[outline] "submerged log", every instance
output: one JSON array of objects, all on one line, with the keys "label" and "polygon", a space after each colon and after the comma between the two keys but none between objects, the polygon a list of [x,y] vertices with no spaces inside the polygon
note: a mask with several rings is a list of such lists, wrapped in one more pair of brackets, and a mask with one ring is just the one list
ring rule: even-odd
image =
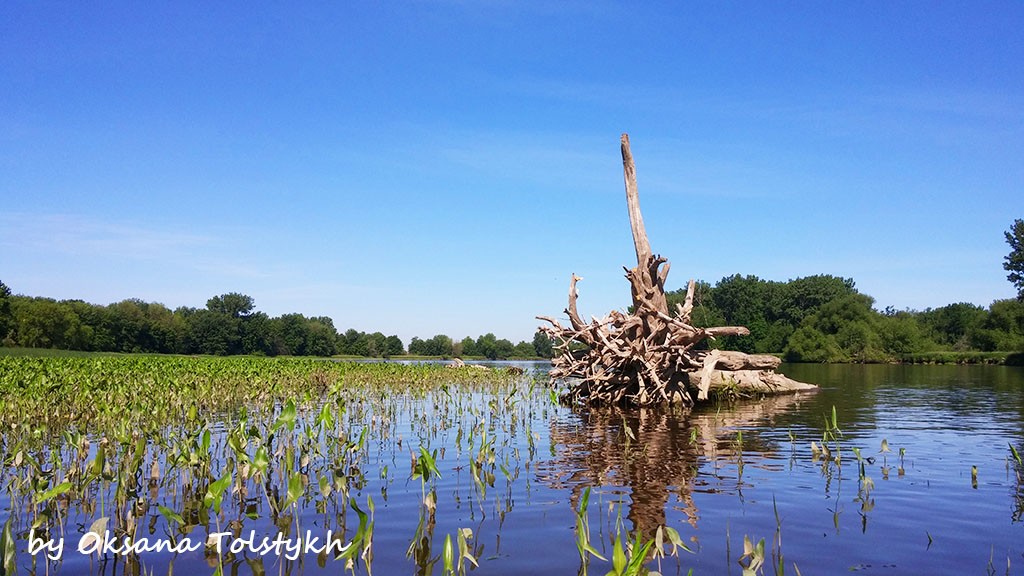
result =
[{"label": "submerged log", "polygon": [[551,325],[541,327],[555,342],[558,353],[552,361],[551,379],[567,379],[572,385],[562,400],[572,403],[631,405],[645,406],[671,402],[694,403],[693,392],[699,400],[706,400],[714,386],[763,394],[816,388],[790,380],[772,371],[780,365],[776,357],[717,350],[697,350],[700,344],[717,336],[740,336],[749,334],[749,329],[740,326],[696,327],[691,324],[695,283],[690,279],[684,303],[670,313],[664,287],[670,266],[667,259],[653,253],[648,240],[640,208],[635,169],[627,134],[622,134],[621,146],[628,211],[637,261],[636,267],[624,269],[630,285],[633,304],[632,313],[613,311],[604,318],[585,323],[578,313],[576,284],[583,279],[572,273],[565,312],[570,326],[562,326],[554,317],[537,316]]}]

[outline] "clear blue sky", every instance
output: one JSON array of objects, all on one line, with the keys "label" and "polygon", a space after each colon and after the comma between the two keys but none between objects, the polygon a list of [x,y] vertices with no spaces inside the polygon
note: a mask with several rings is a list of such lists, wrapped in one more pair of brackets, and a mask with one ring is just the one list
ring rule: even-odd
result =
[{"label": "clear blue sky", "polygon": [[580,275],[581,313],[599,316],[630,303],[622,266],[635,264],[623,193],[619,135],[631,134],[647,231],[654,249],[671,260],[670,289],[741,272],[777,281],[821,273],[850,277],[878,306],[920,309],[964,301],[984,305],[1015,294],[1000,264],[1009,250],[1002,233],[1024,213],[1024,2],[820,2],[525,2],[497,1],[262,3],[196,2],[0,2],[0,279],[16,293],[106,304],[128,298],[201,308],[210,296],[236,291],[254,296],[257,308],[273,316],[292,312],[333,317],[337,327],[411,336],[494,334],[515,341],[532,338],[538,314],[561,315],[571,272]]}]

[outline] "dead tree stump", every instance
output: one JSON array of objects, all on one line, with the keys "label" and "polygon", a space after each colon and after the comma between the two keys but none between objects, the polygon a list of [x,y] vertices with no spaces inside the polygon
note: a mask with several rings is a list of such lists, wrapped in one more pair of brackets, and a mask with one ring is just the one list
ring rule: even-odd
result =
[{"label": "dead tree stump", "polygon": [[576,284],[583,279],[573,274],[570,282],[566,312],[571,326],[564,327],[553,317],[537,316],[551,325],[540,328],[555,341],[556,356],[552,361],[551,380],[565,379],[571,387],[562,400],[571,403],[647,406],[676,402],[691,405],[696,401],[706,400],[712,387],[735,387],[735,391],[767,393],[814,389],[813,385],[796,382],[774,372],[780,361],[772,356],[745,354],[741,352],[696,349],[702,341],[724,335],[748,335],[749,329],[737,326],[698,328],[691,324],[695,283],[690,279],[684,303],[669,311],[664,286],[670,266],[666,258],[653,254],[646,233],[640,208],[634,163],[627,133],[620,138],[628,210],[637,260],[636,267],[624,269],[630,285],[633,305],[631,314],[613,310],[604,318],[585,323],[578,314]]}]

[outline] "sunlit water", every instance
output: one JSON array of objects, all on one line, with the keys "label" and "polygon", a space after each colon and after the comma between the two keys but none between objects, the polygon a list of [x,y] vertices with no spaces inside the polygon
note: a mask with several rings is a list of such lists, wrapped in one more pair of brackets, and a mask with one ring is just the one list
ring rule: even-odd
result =
[{"label": "sunlit water", "polygon": [[[1024,370],[1006,367],[850,366],[784,365],[781,371],[798,380],[821,384],[821,391],[686,411],[569,410],[553,404],[540,384],[529,397],[504,399],[465,393],[447,400],[399,400],[385,437],[371,437],[351,496],[364,511],[373,498],[373,559],[356,563],[355,573],[396,574],[441,574],[443,542],[464,527],[474,531],[469,545],[482,574],[577,574],[582,566],[576,546],[576,515],[585,489],[591,487],[589,511],[592,544],[609,559],[617,525],[623,536],[635,529],[649,539],[661,524],[676,529],[693,552],[660,561],[663,574],[739,574],[744,537],[765,541],[765,574],[777,573],[779,551],[786,574],[835,574],[853,571],[888,574],[1024,574],[1024,491],[1008,445],[1024,449]],[[82,514],[69,522],[63,561],[48,565],[37,555],[35,573],[135,574],[141,568],[109,554],[105,561],[73,551],[88,521]],[[226,557],[225,573],[342,573],[345,563],[327,559],[322,568],[313,553],[291,562],[277,554]],[[303,499],[300,529],[321,537],[329,530],[353,534],[358,518],[346,503],[313,496]],[[212,573],[211,560],[198,551],[180,554],[146,553],[139,558],[142,572]],[[245,518],[240,507],[227,506],[221,526],[235,519],[262,536],[276,534],[264,504],[254,498],[259,518]],[[412,477],[412,457],[421,446],[437,453],[438,477],[425,484]],[[821,444],[834,408],[838,430],[825,443],[839,463],[812,454],[811,443]],[[493,448],[475,480],[472,463],[486,441]],[[611,563],[591,558],[588,573],[605,574]],[[421,500],[423,492],[436,494],[436,511],[431,515]],[[216,528],[198,526],[190,536],[198,542]],[[18,565],[27,569],[31,563],[21,539]],[[174,503],[175,494],[155,494],[152,503]],[[153,539],[167,534],[159,517]],[[314,477],[306,494],[317,492]],[[863,471],[853,448],[860,449]]]}]

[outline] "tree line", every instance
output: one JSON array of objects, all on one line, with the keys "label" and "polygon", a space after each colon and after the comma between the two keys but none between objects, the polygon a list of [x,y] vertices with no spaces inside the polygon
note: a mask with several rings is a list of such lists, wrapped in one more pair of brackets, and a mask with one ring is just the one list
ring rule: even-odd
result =
[{"label": "tree line", "polygon": [[[827,275],[811,276],[783,282],[762,280],[754,276],[728,276],[712,286],[705,282],[698,283],[695,293],[696,310],[693,316],[700,326],[741,325],[751,329],[748,337],[725,337],[718,345],[724,348],[759,353],[781,353],[788,362],[878,362],[902,360],[917,354],[936,352],[1024,352],[1024,221],[1016,219],[1004,235],[1010,251],[1002,264],[1017,292],[1017,299],[996,300],[987,308],[968,303],[956,303],[932,309],[896,311],[891,306],[881,311],[874,310],[874,298],[856,291],[854,280]],[[669,294],[670,305],[685,300],[684,290]]]},{"label": "tree line", "polygon": [[[162,304],[130,299],[104,306],[80,301],[13,295],[8,287],[0,281],[0,342],[3,346],[110,352],[226,355],[236,354],[314,356],[348,355],[384,358],[406,354],[405,345],[397,335],[385,335],[380,332],[368,333],[351,329],[339,333],[329,316],[309,317],[296,313],[273,317],[256,310],[253,298],[237,292],[210,297],[205,308],[181,307],[171,310]],[[551,341],[522,342],[515,344],[488,333],[474,340],[470,338],[457,342],[442,334],[424,341],[414,337],[409,345],[409,354],[451,357],[465,355],[501,359],[512,357],[551,357]]]},{"label": "tree line", "polygon": [[[1018,294],[1016,299],[997,300],[987,308],[968,303],[956,303],[920,311],[875,310],[873,298],[856,290],[853,279],[820,274],[782,282],[738,275],[726,277],[714,284],[697,282],[692,317],[695,326],[747,326],[750,336],[720,338],[714,346],[752,353],[781,353],[788,362],[879,362],[901,360],[916,354],[935,352],[1024,352],[1024,221],[1017,219],[1004,235],[1011,249],[1003,264]],[[407,352],[398,336],[349,330],[339,334],[331,318],[287,314],[273,318],[255,310],[253,298],[236,292],[211,297],[203,309],[181,307],[172,311],[161,304],[132,299],[104,306],[82,302],[15,295],[0,281],[0,341],[2,345],[73,350],[227,355],[234,354],[391,357]],[[442,333],[427,339],[411,338],[408,354],[434,356],[481,356],[493,359],[516,357],[552,357],[552,341],[539,330],[532,341],[513,344],[490,333],[457,341]],[[686,299],[684,289],[667,293],[670,308]]]},{"label": "tree line", "polygon": [[[750,328],[750,336],[720,338],[714,346],[751,353],[781,353],[788,362],[879,362],[900,360],[910,355],[932,352],[1000,351],[1011,352],[1024,350],[1024,300],[997,300],[988,308],[966,303],[957,303],[922,311],[885,309],[881,311],[873,309],[874,299],[857,291],[853,279],[824,275],[811,276],[783,282],[764,280],[754,276],[732,275],[713,284],[697,282],[693,318],[698,326],[740,325]],[[685,289],[668,293],[670,307],[685,300]]]},{"label": "tree line", "polygon": [[[296,313],[272,317],[255,309],[253,298],[236,292],[211,297],[204,308],[181,307],[171,310],[162,304],[130,299],[104,306],[78,301],[15,295],[0,281],[0,339],[5,346],[115,352],[229,355],[235,354],[317,356],[349,355],[384,358],[403,354],[448,357],[524,358],[552,356],[552,341],[539,331],[531,341],[514,344],[491,333],[457,341],[442,333],[426,339],[413,337],[406,348],[399,336],[350,330],[339,332],[329,316],[309,317]],[[693,321],[698,326],[742,325],[750,328],[750,336],[719,338],[713,346],[752,353],[781,353],[788,362],[875,362],[899,360],[913,354],[944,351],[1024,351],[1024,299],[998,300],[987,308],[965,302],[919,311],[874,310],[874,299],[857,291],[853,279],[824,275],[811,276],[783,282],[766,280],[753,276],[732,275],[713,284],[698,282],[695,291]],[[670,307],[686,298],[684,289],[667,293]]]}]

